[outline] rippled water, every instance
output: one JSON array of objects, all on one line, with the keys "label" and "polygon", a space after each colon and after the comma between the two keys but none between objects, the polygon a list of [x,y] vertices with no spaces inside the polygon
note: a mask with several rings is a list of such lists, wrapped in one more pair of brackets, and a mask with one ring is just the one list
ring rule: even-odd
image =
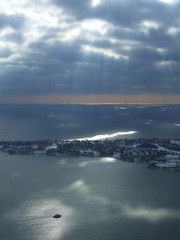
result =
[{"label": "rippled water", "polygon": [[98,106],[72,105],[0,105],[0,140],[26,140],[49,139],[72,139],[76,138],[80,139],[85,138],[95,139],[104,137],[137,138],[150,138],[154,137],[161,138],[180,138],[180,105],[145,106],[133,105],[126,105],[120,106],[116,105]]},{"label": "rippled water", "polygon": [[[112,158],[95,158],[51,157],[44,155],[20,156],[12,156],[1,154],[0,159],[0,224],[1,228],[0,235],[0,239],[13,240],[17,239],[30,240],[76,240],[80,239],[93,240],[107,240],[112,239],[117,240],[121,239],[126,240],[157,240],[161,239],[166,240],[179,240],[180,208],[180,176],[179,172],[152,170],[147,169],[146,165],[119,161]],[[55,213],[61,213],[63,218],[57,219],[52,218]]]}]

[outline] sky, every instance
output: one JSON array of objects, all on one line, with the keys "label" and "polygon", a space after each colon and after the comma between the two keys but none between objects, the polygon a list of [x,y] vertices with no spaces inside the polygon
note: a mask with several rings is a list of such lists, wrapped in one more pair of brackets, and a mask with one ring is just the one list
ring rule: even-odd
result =
[{"label": "sky", "polygon": [[180,103],[180,0],[36,0],[1,0],[0,17],[0,102],[31,103],[79,103],[94,104],[107,103]]}]

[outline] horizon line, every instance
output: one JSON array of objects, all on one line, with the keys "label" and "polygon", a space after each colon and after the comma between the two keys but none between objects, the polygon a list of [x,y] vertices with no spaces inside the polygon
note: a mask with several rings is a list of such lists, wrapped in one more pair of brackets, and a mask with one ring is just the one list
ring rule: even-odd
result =
[{"label": "horizon line", "polygon": [[68,105],[122,105],[165,105],[180,104],[180,94],[132,94],[128,95],[118,94],[71,94],[73,95],[65,94],[50,94],[48,95],[36,95],[6,96],[0,96],[0,104],[45,104]]},{"label": "horizon line", "polygon": [[100,103],[49,103],[45,102],[47,103],[25,102],[17,102],[19,103],[15,102],[16,103],[12,102],[0,102],[0,105],[4,105],[2,104],[9,105],[152,105],[150,106],[155,105],[180,105],[180,103],[157,103],[159,102],[155,103],[154,102],[152,103],[143,102],[141,103],[137,102],[133,103],[129,103],[125,102],[119,103],[120,102],[116,103],[112,102],[108,103],[102,103],[104,102]]}]

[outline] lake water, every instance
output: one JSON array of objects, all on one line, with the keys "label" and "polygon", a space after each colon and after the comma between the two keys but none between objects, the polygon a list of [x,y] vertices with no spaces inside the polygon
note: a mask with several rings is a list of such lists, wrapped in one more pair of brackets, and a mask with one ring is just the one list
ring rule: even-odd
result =
[{"label": "lake water", "polygon": [[0,140],[23,140],[52,139],[69,139],[91,137],[96,135],[111,134],[118,132],[136,131],[136,134],[132,135],[120,136],[118,137],[143,138],[149,138],[154,137],[163,138],[167,138],[171,137],[176,138],[180,137],[180,105],[145,106],[135,105],[104,105],[100,106],[70,105],[0,105]]},{"label": "lake water", "polygon": [[[0,233],[0,239],[13,240],[50,240],[76,240],[80,239],[93,240],[107,240],[112,239],[117,240],[121,239],[126,240],[157,240],[161,239],[166,240],[179,240],[180,208],[180,176],[179,172],[164,171],[156,170],[150,170],[143,164],[131,163],[115,160],[112,158],[94,158],[52,157],[44,155],[20,156],[7,156],[1,153],[0,164],[0,224],[1,228]],[[51,217],[57,213],[62,214],[62,218],[58,219]]]},{"label": "lake water", "polygon": [[[7,240],[124,240],[179,240],[180,210],[180,172],[153,170],[148,169],[146,165],[119,161],[112,158],[64,157],[52,157],[41,154],[18,156],[11,156],[0,152],[0,239]],[[137,131],[133,134],[119,137],[167,137],[180,138],[180,110],[179,106],[69,106],[0,105],[0,132],[1,140],[54,139],[80,138],[119,132]],[[52,218],[55,213],[63,214],[61,219]]]}]

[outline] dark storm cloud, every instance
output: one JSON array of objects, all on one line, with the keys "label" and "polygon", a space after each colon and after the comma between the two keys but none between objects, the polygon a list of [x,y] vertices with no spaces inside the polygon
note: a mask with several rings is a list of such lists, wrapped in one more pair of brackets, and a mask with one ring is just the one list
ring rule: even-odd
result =
[{"label": "dark storm cloud", "polygon": [[0,58],[5,58],[9,57],[12,53],[10,49],[6,48],[5,48],[1,50],[0,48]]},{"label": "dark storm cloud", "polygon": [[23,37],[21,33],[19,32],[14,32],[16,33],[6,34],[3,38],[4,40],[10,42],[22,43],[23,41]]},{"label": "dark storm cloud", "polygon": [[75,4],[73,0],[65,1],[67,0],[53,0],[54,3],[58,6],[63,8],[69,13],[76,17],[81,18],[81,19],[85,17],[85,13],[86,14],[88,13],[89,16],[89,10],[90,12],[91,8],[90,1],[78,0],[77,0]]},{"label": "dark storm cloud", "polygon": [[91,5],[91,1],[77,0],[75,4],[73,0],[66,1],[68,0],[54,0],[54,3],[58,6],[62,8],[74,17],[79,20],[87,19],[92,18],[97,18],[112,22],[116,24],[121,25],[128,27],[133,27],[135,24],[140,22],[145,19],[150,19],[166,24],[164,25],[169,25],[173,24],[177,22],[177,18],[179,15],[179,4],[175,4],[171,6],[165,4],[161,2],[155,1],[137,0],[131,1],[133,0],[121,0],[123,1],[112,0],[110,1],[102,0],[102,4],[101,4],[94,8],[93,9]]},{"label": "dark storm cloud", "polygon": [[1,12],[0,17],[0,29],[6,28],[7,27],[11,27],[16,30],[21,28],[24,24],[25,19],[24,15],[20,14],[9,14],[11,15],[3,14]]},{"label": "dark storm cloud", "polygon": [[99,5],[92,7],[92,1],[78,0],[53,0],[39,5],[33,4],[28,8],[23,5],[21,13],[15,11],[8,14],[4,13],[0,13],[0,31],[2,42],[0,49],[0,79],[1,83],[0,94],[65,94],[112,93],[120,94],[161,93],[180,93],[180,86],[179,82],[180,70],[180,53],[179,49],[180,29],[179,4],[166,4],[162,2],[154,0],[150,1],[137,0],[133,1],[127,0],[114,0],[108,1],[102,0]]},{"label": "dark storm cloud", "polygon": [[[139,8],[142,4],[138,1],[102,1],[102,4],[101,4],[94,8],[92,8],[91,3],[91,1],[77,0],[75,5],[73,0],[68,1],[64,0],[54,0],[54,3],[58,6],[62,7],[64,9],[70,14],[72,14],[76,19],[81,20],[91,18],[95,18],[106,19],[104,20],[120,23],[126,26],[132,25],[133,23],[139,19],[138,14],[139,16]],[[133,13],[132,11],[133,8]]]}]

